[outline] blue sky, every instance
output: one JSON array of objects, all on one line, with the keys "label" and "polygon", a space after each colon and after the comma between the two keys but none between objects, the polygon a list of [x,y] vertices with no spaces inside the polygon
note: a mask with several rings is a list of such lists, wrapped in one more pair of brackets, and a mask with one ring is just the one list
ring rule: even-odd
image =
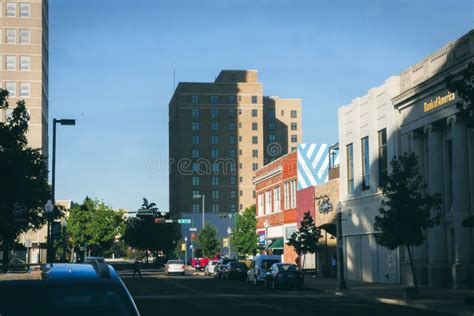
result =
[{"label": "blue sky", "polygon": [[81,201],[87,195],[102,199],[116,208],[137,209],[143,196],[157,203],[161,210],[168,210],[168,176],[166,170],[168,154],[168,103],[173,92],[173,64],[176,64],[176,81],[213,81],[221,69],[257,69],[266,94],[303,99],[303,142],[337,142],[337,109],[374,86],[379,85],[389,76],[398,74],[448,42],[473,29],[474,11],[472,2],[459,0],[443,1],[414,0],[396,1],[240,0],[50,0],[50,118],[77,118],[77,127],[58,127],[57,176],[57,197]]}]

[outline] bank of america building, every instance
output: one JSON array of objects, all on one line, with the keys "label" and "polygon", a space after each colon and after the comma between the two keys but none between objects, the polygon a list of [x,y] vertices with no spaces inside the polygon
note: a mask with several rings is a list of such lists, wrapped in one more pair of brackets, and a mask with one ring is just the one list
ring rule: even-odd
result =
[{"label": "bank of america building", "polygon": [[388,78],[383,85],[370,89],[366,95],[355,99],[348,105],[339,109],[339,136],[341,167],[341,209],[346,219],[343,223],[344,239],[343,245],[347,260],[346,271],[349,279],[373,282],[412,283],[407,253],[401,249],[391,251],[375,244],[373,225],[382,197],[379,187],[381,177],[390,172],[389,162],[393,156],[412,151],[419,157],[420,169],[429,193],[441,193],[443,199],[441,224],[427,231],[427,238],[423,245],[414,249],[414,263],[421,283],[426,285],[462,288],[474,286],[474,233],[472,228],[463,227],[462,221],[474,214],[474,159],[474,134],[457,115],[456,103],[460,99],[457,94],[447,89],[445,79],[448,75],[457,75],[470,64],[474,62],[474,30],[449,44],[398,75]]}]

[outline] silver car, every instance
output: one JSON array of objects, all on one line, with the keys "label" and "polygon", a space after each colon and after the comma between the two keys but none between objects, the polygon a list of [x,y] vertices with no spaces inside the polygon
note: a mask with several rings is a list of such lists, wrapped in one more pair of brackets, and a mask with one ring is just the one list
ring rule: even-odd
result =
[{"label": "silver car", "polygon": [[168,275],[173,274],[178,274],[185,275],[185,266],[183,261],[179,260],[170,260],[166,263],[165,270],[165,271]]},{"label": "silver car", "polygon": [[217,265],[217,261],[209,261],[207,266],[205,268],[204,272],[206,276],[213,275],[215,274],[215,269]]}]

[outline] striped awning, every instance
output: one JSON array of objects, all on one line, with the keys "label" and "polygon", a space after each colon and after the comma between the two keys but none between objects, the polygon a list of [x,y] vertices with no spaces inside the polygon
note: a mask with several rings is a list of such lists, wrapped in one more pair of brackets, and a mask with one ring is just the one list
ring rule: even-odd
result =
[{"label": "striped awning", "polygon": [[283,238],[278,238],[280,239],[274,239],[270,245],[269,244],[269,249],[283,249],[284,247],[284,243]]}]

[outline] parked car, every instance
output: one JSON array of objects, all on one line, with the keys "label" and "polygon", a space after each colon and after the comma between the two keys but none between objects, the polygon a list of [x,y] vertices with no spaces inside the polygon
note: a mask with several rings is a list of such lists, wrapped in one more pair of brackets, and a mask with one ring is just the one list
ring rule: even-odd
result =
[{"label": "parked car", "polygon": [[192,264],[192,268],[193,266],[196,270],[203,271],[204,271],[206,266],[208,265],[209,259],[207,258],[195,258],[191,260]]},{"label": "parked car", "polygon": [[264,282],[266,274],[270,268],[273,264],[281,262],[281,256],[277,255],[257,255],[253,260],[247,273],[247,283],[253,283],[255,286],[259,283]]},{"label": "parked car", "polygon": [[165,267],[165,271],[168,275],[173,274],[178,274],[185,275],[185,266],[183,261],[179,260],[170,260],[166,263]]},{"label": "parked car", "polygon": [[302,288],[304,283],[304,276],[295,264],[276,263],[272,265],[268,272],[266,273],[264,282],[266,287],[276,288],[279,287],[293,287]]},{"label": "parked car", "polygon": [[205,268],[204,272],[206,276],[213,275],[215,274],[215,268],[217,264],[217,261],[213,260],[214,261],[209,261],[207,266]]},{"label": "parked car", "polygon": [[222,272],[222,278],[227,280],[232,279],[239,279],[243,280],[246,278],[248,269],[246,265],[245,264],[241,262],[240,262],[233,261],[229,262],[223,267]]},{"label": "parked car", "polygon": [[89,256],[85,258],[84,263],[91,263],[93,261],[97,261],[103,263],[105,263],[105,261],[104,257],[94,256],[96,257],[92,256]]},{"label": "parked car", "polygon": [[238,260],[227,258],[223,258],[219,259],[216,265],[215,270],[215,277],[217,278],[221,278],[222,276],[222,270],[225,265],[230,262],[235,262]]},{"label": "parked car", "polygon": [[121,315],[128,316],[140,314],[128,290],[113,268],[105,263],[95,261],[90,264],[69,264],[59,263],[44,265],[42,269],[28,275],[28,279],[0,281],[0,315]]}]

